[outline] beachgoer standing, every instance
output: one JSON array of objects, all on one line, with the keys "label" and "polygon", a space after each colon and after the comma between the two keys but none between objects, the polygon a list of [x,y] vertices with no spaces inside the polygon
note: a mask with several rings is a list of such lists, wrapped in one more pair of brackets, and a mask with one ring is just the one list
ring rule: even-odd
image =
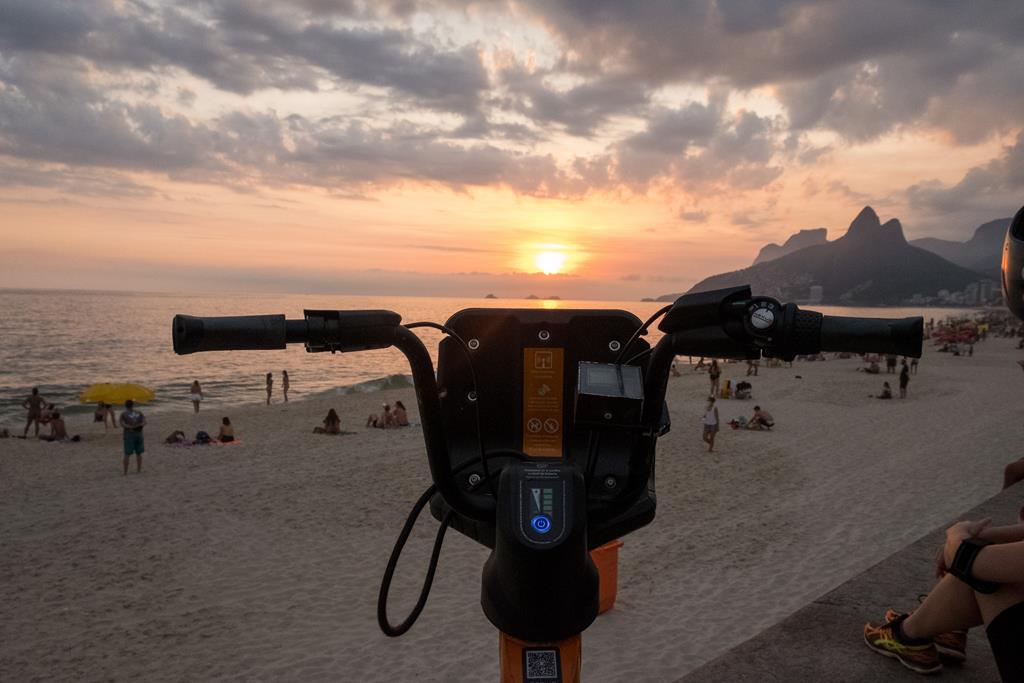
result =
[{"label": "beachgoer standing", "polygon": [[917,374],[918,367],[919,363],[919,359],[913,357],[910,362],[910,370],[911,374]]},{"label": "beachgoer standing", "polygon": [[110,404],[100,401],[94,414],[94,422],[102,422],[106,431],[108,427],[108,418],[109,420],[109,428],[117,428],[116,418]]},{"label": "beachgoer standing", "polygon": [[900,399],[906,398],[907,394],[907,388],[909,381],[909,369],[905,360],[902,364],[901,370],[899,376]]},{"label": "beachgoer standing", "polygon": [[195,413],[199,413],[200,403],[203,399],[203,393],[199,382],[196,379],[192,384],[190,390],[191,400],[193,404]]},{"label": "beachgoer standing", "polygon": [[289,376],[287,370],[282,370],[282,390],[284,402],[288,402],[288,394],[290,387],[290,383]]},{"label": "beachgoer standing", "polygon": [[38,387],[32,389],[31,394],[23,400],[22,407],[28,410],[27,420],[23,436],[26,437],[30,426],[35,422],[35,436],[39,436],[39,430],[43,407],[46,405],[46,401],[39,393]]},{"label": "beachgoer standing", "polygon": [[886,360],[887,374],[896,374],[897,355],[893,354],[886,355]]},{"label": "beachgoer standing", "polygon": [[137,473],[141,473],[142,457],[144,450],[143,428],[147,425],[145,417],[141,412],[134,409],[134,403],[131,399],[125,402],[125,410],[120,414],[119,423],[123,430],[123,444],[124,448],[123,473],[127,476],[130,458],[133,453],[136,455]]},{"label": "beachgoer standing", "polygon": [[711,395],[713,397],[718,395],[719,387],[719,379],[721,375],[721,371],[717,361],[717,359],[713,359],[709,369],[709,375]]},{"label": "beachgoer standing", "polygon": [[708,452],[713,452],[715,437],[719,428],[719,416],[717,407],[715,405],[715,400],[714,396],[709,396],[708,403],[702,420],[703,424],[703,433],[702,440],[708,444]]},{"label": "beachgoer standing", "polygon": [[273,380],[272,373],[269,371],[266,375],[266,404],[270,406],[273,384]]}]

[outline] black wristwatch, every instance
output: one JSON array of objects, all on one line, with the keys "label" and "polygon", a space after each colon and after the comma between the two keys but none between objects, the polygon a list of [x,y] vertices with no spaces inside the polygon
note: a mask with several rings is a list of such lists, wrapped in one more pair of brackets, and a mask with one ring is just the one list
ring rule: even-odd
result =
[{"label": "black wristwatch", "polygon": [[949,568],[949,572],[978,592],[988,594],[996,592],[1001,584],[995,582],[979,580],[971,575],[971,570],[978,555],[983,548],[992,544],[989,541],[975,537],[970,537],[963,540],[958,548],[951,566]]}]

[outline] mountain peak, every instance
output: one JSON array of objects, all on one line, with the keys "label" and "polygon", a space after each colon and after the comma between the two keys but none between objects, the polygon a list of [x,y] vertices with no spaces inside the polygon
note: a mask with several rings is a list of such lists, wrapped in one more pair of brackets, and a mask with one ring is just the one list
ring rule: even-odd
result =
[{"label": "mountain peak", "polygon": [[903,232],[902,225],[898,219],[893,218],[881,225],[879,233],[881,240],[888,244],[897,244],[906,245],[907,242]]},{"label": "mountain peak", "polygon": [[845,237],[857,237],[864,234],[875,234],[881,226],[880,219],[871,206],[865,206],[859,213],[850,225]]},{"label": "mountain peak", "polygon": [[803,229],[789,237],[781,246],[774,243],[763,246],[753,263],[756,264],[776,259],[806,247],[827,243],[827,228],[816,228],[814,229]]}]

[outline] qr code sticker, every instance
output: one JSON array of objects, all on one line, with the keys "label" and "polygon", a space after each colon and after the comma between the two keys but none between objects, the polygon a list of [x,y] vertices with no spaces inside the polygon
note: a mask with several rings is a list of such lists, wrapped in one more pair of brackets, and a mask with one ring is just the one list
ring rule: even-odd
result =
[{"label": "qr code sticker", "polygon": [[527,679],[539,679],[558,680],[558,650],[527,650],[525,653],[526,662],[525,673]]}]

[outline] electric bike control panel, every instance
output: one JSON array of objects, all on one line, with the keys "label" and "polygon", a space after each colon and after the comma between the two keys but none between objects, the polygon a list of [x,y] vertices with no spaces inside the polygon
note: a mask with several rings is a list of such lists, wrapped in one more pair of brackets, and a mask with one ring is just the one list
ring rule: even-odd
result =
[{"label": "electric bike control panel", "polygon": [[518,492],[518,536],[526,545],[543,547],[558,544],[567,535],[569,523],[567,512],[570,508],[568,479],[572,472],[562,466],[524,466],[519,473]]}]

